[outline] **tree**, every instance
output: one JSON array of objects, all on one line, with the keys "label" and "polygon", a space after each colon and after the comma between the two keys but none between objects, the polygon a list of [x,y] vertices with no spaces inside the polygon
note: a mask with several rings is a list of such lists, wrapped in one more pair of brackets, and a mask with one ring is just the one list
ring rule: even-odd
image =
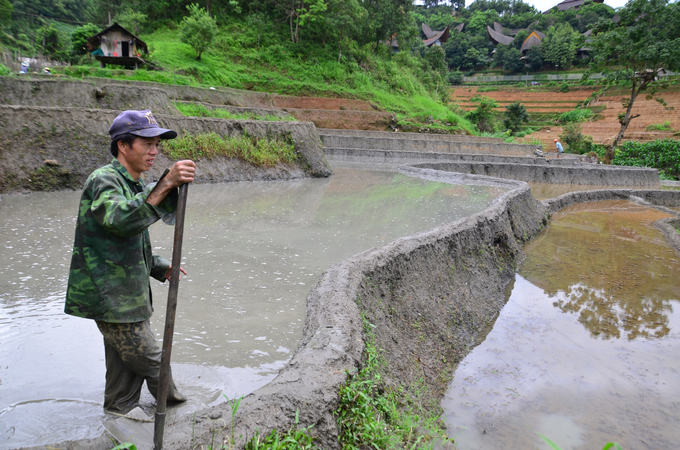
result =
[{"label": "tree", "polygon": [[13,7],[9,0],[0,0],[0,29],[6,25],[10,23],[13,11]]},{"label": "tree", "polygon": [[63,34],[56,29],[54,25],[51,23],[40,28],[37,33],[38,40],[37,40],[36,45],[37,49],[44,55],[59,60],[66,60],[66,54],[64,50],[65,42],[68,39]]},{"label": "tree", "polygon": [[526,57],[526,61],[532,71],[537,71],[541,70],[544,64],[543,58],[541,54],[540,46],[535,46],[530,48],[527,52]]},{"label": "tree", "polygon": [[580,35],[574,31],[568,23],[551,28],[548,32],[546,37],[540,45],[541,53],[544,61],[565,69],[569,68],[575,59],[577,46],[579,42]]},{"label": "tree", "polygon": [[499,66],[505,71],[513,73],[520,72],[524,67],[524,63],[520,58],[522,57],[520,50],[512,46],[508,46],[500,44],[496,47],[495,60],[495,66]]},{"label": "tree", "polygon": [[180,26],[180,41],[189,45],[196,51],[196,60],[200,60],[203,52],[209,47],[218,31],[217,26],[214,19],[210,17],[204,8],[200,8],[198,4],[187,5],[190,15],[184,18]]},{"label": "tree", "polygon": [[146,23],[147,19],[147,15],[137,10],[127,7],[123,13],[116,15],[116,22],[126,28],[130,29],[134,29],[135,34],[139,35],[140,30],[140,26]]},{"label": "tree", "polygon": [[72,58],[76,59],[82,55],[88,54],[87,43],[88,38],[100,32],[101,28],[93,24],[89,23],[77,28],[71,33],[71,45],[70,54]]},{"label": "tree", "polygon": [[594,55],[590,65],[592,71],[605,74],[608,86],[625,82],[631,85],[630,97],[622,102],[626,112],[619,114],[620,130],[614,141],[607,149],[604,161],[608,163],[613,160],[616,148],[620,142],[631,120],[639,116],[632,113],[634,103],[639,93],[648,92],[647,99],[653,98],[660,89],[665,87],[666,82],[659,78],[660,70],[673,71],[680,71],[680,3],[670,3],[666,0],[630,0],[619,12],[620,19],[617,23],[605,18],[598,21],[594,29],[594,38],[592,44]]},{"label": "tree", "polygon": [[475,110],[466,113],[465,118],[473,122],[477,127],[480,132],[493,132],[495,127],[494,112],[494,108],[499,107],[495,100],[489,97],[481,96],[476,96],[470,99],[471,101],[479,103]]},{"label": "tree", "polygon": [[440,73],[442,77],[446,77],[447,71],[447,65],[445,59],[445,53],[441,46],[433,45],[426,51],[425,58],[428,63],[432,69]]},{"label": "tree", "polygon": [[508,129],[515,135],[523,123],[529,123],[530,117],[525,106],[518,102],[514,102],[507,107],[505,113],[504,126]]}]

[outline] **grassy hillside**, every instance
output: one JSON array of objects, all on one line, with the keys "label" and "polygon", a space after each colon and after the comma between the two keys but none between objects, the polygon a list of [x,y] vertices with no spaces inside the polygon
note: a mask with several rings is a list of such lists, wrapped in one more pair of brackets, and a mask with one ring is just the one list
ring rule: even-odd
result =
[{"label": "grassy hillside", "polygon": [[343,50],[343,56],[338,63],[338,49],[320,43],[294,44],[280,40],[275,30],[260,35],[244,22],[234,22],[221,26],[220,32],[212,47],[207,50],[198,62],[191,47],[179,41],[177,29],[164,28],[140,37],[149,45],[151,61],[165,69],[160,72],[141,70],[133,74],[115,70],[95,68],[96,61],[92,67],[73,66],[62,69],[63,73],[74,76],[90,75],[203,86],[221,86],[290,95],[353,98],[371,101],[382,109],[395,113],[400,121],[420,124],[453,132],[476,133],[474,125],[453,110],[453,104],[448,105],[449,91],[438,72],[432,70],[426,60],[409,52],[392,54],[386,46],[368,45],[361,49],[355,45]]}]

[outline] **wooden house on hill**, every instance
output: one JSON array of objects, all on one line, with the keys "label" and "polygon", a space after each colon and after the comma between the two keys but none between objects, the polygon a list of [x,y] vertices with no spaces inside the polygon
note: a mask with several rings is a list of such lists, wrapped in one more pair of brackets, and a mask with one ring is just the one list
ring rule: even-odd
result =
[{"label": "wooden house on hill", "polygon": [[117,23],[113,24],[88,39],[88,48],[94,57],[99,61],[102,68],[106,67],[106,64],[122,65],[123,66],[136,69],[141,65],[146,65],[155,70],[153,65],[141,58],[141,55],[149,52],[146,43],[129,31]]}]

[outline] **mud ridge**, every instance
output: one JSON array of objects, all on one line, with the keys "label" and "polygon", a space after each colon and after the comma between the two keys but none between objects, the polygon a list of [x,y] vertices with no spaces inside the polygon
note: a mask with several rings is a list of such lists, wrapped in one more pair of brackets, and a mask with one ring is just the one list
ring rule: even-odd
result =
[{"label": "mud ridge", "polygon": [[[92,171],[110,162],[108,127],[119,112],[115,110],[51,107],[17,106],[0,106],[0,170],[4,171],[0,182],[0,192],[23,192],[40,190],[79,189]],[[306,177],[326,177],[332,175],[332,170],[322,150],[322,146],[313,124],[300,122],[232,120],[163,115],[158,113],[155,118],[165,127],[177,130],[179,134],[190,133],[196,134],[213,132],[223,136],[239,136],[245,133],[255,137],[287,136],[294,141],[299,158],[292,164],[280,164],[274,167],[258,167],[240,160],[223,157],[199,160],[196,183],[231,181],[290,179]],[[161,151],[152,170],[144,176],[148,179],[157,179],[165,168],[174,162]]]}]

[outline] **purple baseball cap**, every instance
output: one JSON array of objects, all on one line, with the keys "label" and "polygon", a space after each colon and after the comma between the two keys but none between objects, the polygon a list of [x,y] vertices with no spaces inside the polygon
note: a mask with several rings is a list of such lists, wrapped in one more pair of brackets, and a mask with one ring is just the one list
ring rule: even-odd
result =
[{"label": "purple baseball cap", "polygon": [[158,123],[150,110],[144,110],[140,111],[132,110],[127,110],[118,115],[114,120],[109,130],[112,140],[114,140],[124,134],[129,133],[141,137],[155,137],[159,136],[162,139],[173,139],[177,137],[177,132],[159,127]]}]

